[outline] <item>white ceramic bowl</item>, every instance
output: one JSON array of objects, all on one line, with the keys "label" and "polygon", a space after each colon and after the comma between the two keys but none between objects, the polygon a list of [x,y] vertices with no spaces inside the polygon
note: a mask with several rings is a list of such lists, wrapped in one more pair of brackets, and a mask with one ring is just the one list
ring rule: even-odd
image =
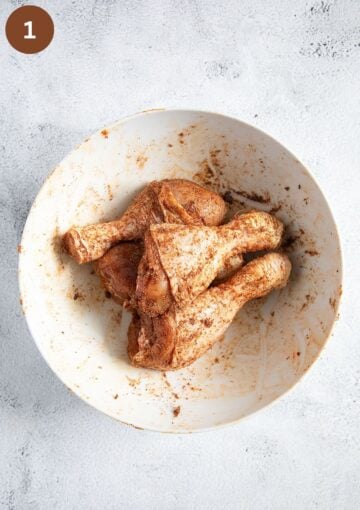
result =
[{"label": "white ceramic bowl", "polygon": [[[187,432],[208,429],[238,420],[262,408],[289,390],[311,366],[324,346],[336,317],[341,288],[342,275],[339,239],[333,218],[324,196],[307,169],[282,145],[261,131],[238,120],[218,114],[195,111],[160,111],[142,113],[118,122],[87,139],[64,160],[46,180],[33,205],[26,224],[21,245],[19,278],[23,308],[32,335],[43,356],[52,369],[71,390],[94,407],[120,421],[141,428],[170,432]],[[250,303],[241,311],[221,342],[190,367],[176,372],[163,373],[132,367],[128,362],[126,349],[129,314],[105,296],[91,265],[79,266],[61,251],[59,238],[69,227],[116,218],[140,189],[151,180],[176,177],[193,179],[225,194],[233,203],[230,209],[255,208],[273,212],[286,224],[290,241],[287,249],[293,263],[292,278],[286,289],[272,293],[269,297]],[[178,406],[180,411],[177,417],[173,412]]]}]

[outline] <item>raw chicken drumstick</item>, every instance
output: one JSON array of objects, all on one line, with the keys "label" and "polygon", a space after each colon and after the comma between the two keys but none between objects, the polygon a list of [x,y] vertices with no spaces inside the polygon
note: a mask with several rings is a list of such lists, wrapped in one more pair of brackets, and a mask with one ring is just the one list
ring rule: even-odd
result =
[{"label": "raw chicken drumstick", "polygon": [[103,256],[95,262],[95,270],[99,276],[104,287],[112,296],[114,300],[128,308],[131,307],[131,302],[135,293],[138,266],[143,253],[142,243],[138,242],[123,242],[113,247]]},{"label": "raw chicken drumstick", "polygon": [[204,292],[192,303],[184,306],[174,306],[163,315],[155,318],[134,315],[128,331],[128,352],[131,362],[137,366],[161,370],[173,370],[185,367],[197,359],[209,349],[222,335],[230,324],[237,312],[247,301],[264,296],[272,290],[286,285],[291,269],[291,264],[287,256],[279,253],[271,253],[251,261],[225,282]]},{"label": "raw chicken drumstick", "polygon": [[[114,300],[128,308],[135,308],[134,297],[135,293],[138,268],[139,263],[143,254],[143,246],[141,242],[131,242],[123,242],[113,247],[104,255],[94,263],[95,269],[104,287],[111,295]],[[237,254],[226,260],[216,277],[215,283],[219,283],[229,277],[244,264],[244,262],[242,254]]]},{"label": "raw chicken drumstick", "polygon": [[205,290],[226,265],[227,261],[238,254],[276,248],[280,245],[283,231],[283,224],[273,216],[265,212],[259,211],[253,211],[235,216],[233,220],[227,224],[217,227],[202,227],[167,224],[151,225],[144,238],[145,251],[139,266],[135,296],[137,307],[141,313],[153,316],[160,315],[167,311],[172,304],[183,305],[191,301],[198,295]]},{"label": "raw chicken drumstick", "polygon": [[149,225],[164,222],[197,225],[217,225],[221,223],[226,212],[226,205],[222,198],[217,194],[187,180],[175,179],[171,180],[155,181],[149,184],[133,201],[120,219],[111,222],[72,228],[64,235],[63,242],[65,248],[74,258],[79,263],[85,263],[98,259],[108,251],[113,245],[122,240],[132,240],[141,239]]}]

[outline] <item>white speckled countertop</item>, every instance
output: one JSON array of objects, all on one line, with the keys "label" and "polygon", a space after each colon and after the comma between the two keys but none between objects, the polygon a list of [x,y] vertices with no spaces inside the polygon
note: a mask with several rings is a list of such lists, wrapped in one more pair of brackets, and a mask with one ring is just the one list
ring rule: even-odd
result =
[{"label": "white speckled countertop", "polygon": [[[160,0],[41,0],[30,2],[47,8],[55,21],[56,33],[50,48],[37,55],[22,55],[8,46],[2,27],[0,55],[0,169],[0,220],[2,239],[0,246],[1,315],[0,372],[0,509],[41,509],[198,509],[357,509],[360,505],[360,400],[359,265],[360,105],[359,75],[360,63],[360,4],[358,0],[282,0],[266,1]],[[344,253],[345,269],[344,296],[337,327],[321,358],[295,390],[268,409],[235,426],[213,432],[186,436],[159,435],[126,427],[93,410],[68,391],[49,370],[32,341],[19,306],[16,248],[30,207],[47,173],[85,136],[127,114],[158,106],[194,107],[232,114],[273,134],[310,167],[329,200],[340,229]],[[3,0],[0,15],[1,28],[12,10],[25,2]]]}]

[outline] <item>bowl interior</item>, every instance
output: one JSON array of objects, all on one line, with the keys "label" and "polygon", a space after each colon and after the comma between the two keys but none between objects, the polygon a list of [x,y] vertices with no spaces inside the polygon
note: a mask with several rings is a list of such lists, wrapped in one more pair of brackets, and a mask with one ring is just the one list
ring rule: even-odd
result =
[{"label": "bowl interior", "polygon": [[[330,210],[319,188],[303,165],[279,143],[260,131],[235,119],[216,114],[188,111],[153,111],[125,119],[87,139],[60,164],[45,182],[31,210],[23,235],[20,258],[20,286],[24,311],[32,334],[46,361],[67,386],[94,407],[119,420],[139,427],[164,431],[183,432],[209,428],[237,420],[260,409],[290,389],[308,369],[321,351],[335,320],[341,288],[341,259],[338,235]],[[241,310],[221,341],[201,359],[184,370],[165,373],[135,368],[128,363],[126,349],[129,314],[105,296],[91,265],[79,266],[61,252],[60,237],[69,227],[116,218],[127,206],[136,193],[151,180],[176,177],[188,178],[223,193],[229,202],[230,213],[253,208],[271,211],[287,225],[286,249],[293,263],[291,281],[285,289],[250,303]],[[172,411],[180,406],[178,417]]]}]

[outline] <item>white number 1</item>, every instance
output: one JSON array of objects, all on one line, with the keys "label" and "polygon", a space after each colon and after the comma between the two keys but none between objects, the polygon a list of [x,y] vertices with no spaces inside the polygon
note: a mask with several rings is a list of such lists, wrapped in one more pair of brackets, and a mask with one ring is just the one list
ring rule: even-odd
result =
[{"label": "white number 1", "polygon": [[27,33],[24,37],[24,39],[36,39],[36,37],[32,32],[32,21],[27,21],[29,22],[25,22],[24,25],[28,30],[27,29]]}]

